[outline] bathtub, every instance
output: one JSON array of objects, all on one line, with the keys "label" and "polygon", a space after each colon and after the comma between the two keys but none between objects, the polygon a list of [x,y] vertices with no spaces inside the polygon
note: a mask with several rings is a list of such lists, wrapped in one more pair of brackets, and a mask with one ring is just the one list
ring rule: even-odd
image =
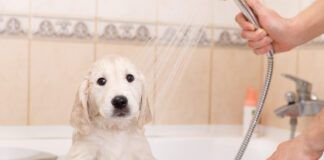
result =
[{"label": "bathtub", "polygon": [[[240,126],[191,126],[150,126],[146,127],[146,133],[153,152],[157,160],[215,160],[219,159],[224,160],[232,160],[240,144],[242,139]],[[57,155],[62,159],[69,149],[71,142],[72,129],[68,126],[16,126],[12,127],[0,127],[0,148],[5,147],[36,150],[51,153]],[[288,139],[289,135],[288,131],[272,128],[264,127],[260,127],[261,135],[253,139],[244,157],[247,160],[259,160],[266,159],[275,149],[279,142]],[[21,156],[28,153],[20,152]],[[20,156],[19,153],[15,153],[16,156]],[[9,154],[14,154],[11,151]],[[30,151],[28,154],[32,154]]]}]

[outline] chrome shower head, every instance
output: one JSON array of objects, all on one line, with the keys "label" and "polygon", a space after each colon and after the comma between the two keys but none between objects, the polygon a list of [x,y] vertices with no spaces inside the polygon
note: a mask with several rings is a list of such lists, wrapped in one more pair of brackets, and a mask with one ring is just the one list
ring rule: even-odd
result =
[{"label": "chrome shower head", "polygon": [[245,0],[234,0],[234,1],[239,8],[247,19],[257,28],[260,28],[260,26],[256,17],[250,8]]}]

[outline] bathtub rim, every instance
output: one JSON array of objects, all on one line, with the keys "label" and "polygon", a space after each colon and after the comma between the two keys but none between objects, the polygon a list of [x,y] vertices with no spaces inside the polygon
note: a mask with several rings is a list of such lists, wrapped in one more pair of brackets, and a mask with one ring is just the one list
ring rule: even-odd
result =
[{"label": "bathtub rim", "polygon": [[[145,127],[145,133],[147,137],[225,137],[242,137],[242,125],[149,125]],[[68,125],[33,125],[29,126],[0,126],[0,139],[20,139],[59,138],[72,138],[73,128]],[[289,130],[282,129],[273,127],[259,125],[259,137],[266,137],[270,139],[276,141],[281,141],[288,140],[289,136]]]}]

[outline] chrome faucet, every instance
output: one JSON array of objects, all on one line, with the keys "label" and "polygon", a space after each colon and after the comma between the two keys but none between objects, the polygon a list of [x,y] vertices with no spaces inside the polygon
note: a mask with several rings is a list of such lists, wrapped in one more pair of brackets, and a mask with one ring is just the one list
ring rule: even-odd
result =
[{"label": "chrome faucet", "polygon": [[318,99],[312,92],[312,84],[309,82],[294,76],[286,74],[283,74],[284,77],[293,81],[296,83],[296,93],[292,92],[287,92],[285,95],[288,104],[279,108],[275,110],[275,114],[279,117],[282,118],[287,117],[285,116],[290,117],[291,133],[291,138],[294,138],[297,125],[297,118],[303,116],[313,116],[320,112],[324,107],[324,101],[318,100]]}]

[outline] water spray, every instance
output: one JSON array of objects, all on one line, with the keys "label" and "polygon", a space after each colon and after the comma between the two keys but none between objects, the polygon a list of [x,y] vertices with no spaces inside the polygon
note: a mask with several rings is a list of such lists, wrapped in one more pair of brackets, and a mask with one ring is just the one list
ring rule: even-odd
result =
[{"label": "water spray", "polygon": [[[260,93],[260,95],[257,106],[257,109],[254,117],[250,124],[249,128],[246,134],[238,152],[235,158],[235,160],[241,160],[247,148],[255,129],[260,118],[260,116],[263,110],[265,102],[267,96],[271,81],[273,72],[273,57],[274,51],[273,46],[270,51],[269,51],[267,55],[268,63],[267,70],[263,87]],[[248,3],[244,0],[234,0],[236,4],[242,12],[248,21],[250,21],[255,27],[256,28],[260,28],[260,25],[256,17],[252,11],[247,4]]]}]

